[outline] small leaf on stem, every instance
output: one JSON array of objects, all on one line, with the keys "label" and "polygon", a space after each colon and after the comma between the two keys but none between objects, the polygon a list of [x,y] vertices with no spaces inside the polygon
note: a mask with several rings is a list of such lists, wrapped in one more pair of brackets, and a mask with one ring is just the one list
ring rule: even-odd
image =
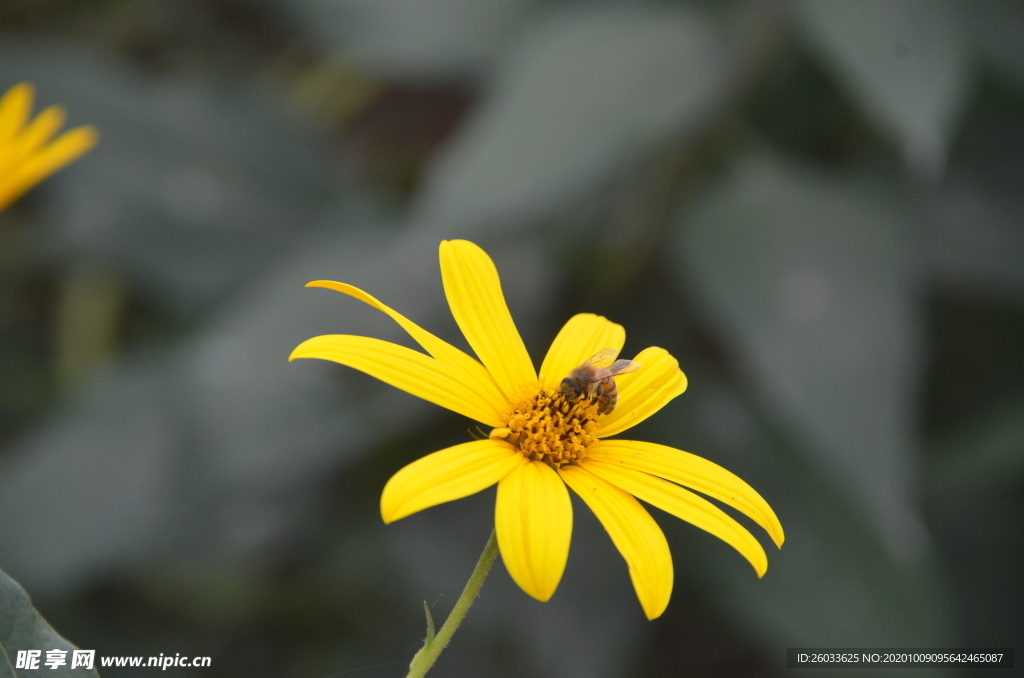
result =
[{"label": "small leaf on stem", "polygon": [[435,631],[434,622],[428,605],[426,601],[424,601],[424,606],[427,622],[427,633],[425,647],[430,646],[435,637]]}]

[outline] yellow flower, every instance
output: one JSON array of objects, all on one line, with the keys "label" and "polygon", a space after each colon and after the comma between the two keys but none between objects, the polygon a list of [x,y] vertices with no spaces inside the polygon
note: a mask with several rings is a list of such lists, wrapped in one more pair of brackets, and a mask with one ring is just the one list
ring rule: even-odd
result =
[{"label": "yellow flower", "polygon": [[34,95],[34,88],[29,83],[22,83],[9,89],[0,100],[0,212],[5,209],[20,196],[48,176],[79,157],[95,145],[99,136],[92,126],[84,126],[70,130],[51,140],[64,122],[66,115],[61,107],[51,106],[29,121]]},{"label": "yellow flower", "polygon": [[686,389],[687,381],[676,360],[663,349],[651,346],[634,357],[641,369],[616,377],[620,399],[612,412],[598,415],[596,403],[586,398],[568,400],[558,391],[562,379],[597,352],[610,347],[620,352],[625,340],[624,328],[600,316],[582,313],[571,318],[556,336],[537,374],[506,305],[496,268],[486,253],[473,243],[458,240],[441,242],[440,263],[445,293],[455,319],[480,362],[423,329],[363,291],[343,283],[316,280],[307,286],[335,289],[371,305],[396,320],[429,355],[378,339],[347,335],[318,336],[301,343],[289,358],[321,358],[353,367],[405,391],[493,427],[490,437],[431,453],[398,471],[385,485],[380,504],[385,524],[426,508],[473,494],[498,483],[495,524],[500,553],[510,575],[526,593],[544,602],[554,594],[567,562],[572,528],[572,507],[566,486],[575,491],[597,516],[626,562],[643,611],[650,620],[659,616],[668,604],[673,584],[673,564],[665,536],[638,498],[721,538],[742,554],[761,577],[767,569],[767,554],[749,531],[709,501],[680,486],[685,485],[740,511],[765,529],[779,547],[784,540],[782,526],[766,501],[740,478],[704,458],[654,443],[606,439],[644,420]]}]

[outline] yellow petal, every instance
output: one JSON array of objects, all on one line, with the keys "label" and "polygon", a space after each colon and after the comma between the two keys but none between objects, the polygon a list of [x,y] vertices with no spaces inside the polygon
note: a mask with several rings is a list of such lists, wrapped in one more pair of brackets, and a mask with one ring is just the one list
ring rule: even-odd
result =
[{"label": "yellow petal", "polygon": [[673,567],[669,547],[661,529],[642,505],[628,493],[598,477],[579,466],[565,465],[558,470],[561,477],[588,505],[608,532],[613,542],[626,561],[637,596],[648,619],[659,617],[668,605],[673,585]]},{"label": "yellow petal", "polygon": [[493,427],[502,426],[499,414],[475,391],[464,375],[450,369],[438,360],[403,346],[372,338],[349,335],[323,335],[306,340],[295,349],[288,359],[313,358],[328,360],[352,367],[414,395]]},{"label": "yellow petal", "polygon": [[25,158],[21,164],[13,170],[0,188],[0,210],[4,209],[11,203],[42,180],[62,167],[72,162],[92,148],[98,142],[98,135],[94,127],[82,126],[68,131]]},{"label": "yellow petal", "polygon": [[508,401],[496,384],[487,369],[476,360],[464,352],[432,334],[362,290],[348,284],[331,281],[322,280],[308,283],[306,287],[320,287],[334,290],[356,298],[390,316],[404,329],[431,355],[452,369],[464,373],[466,383],[496,411],[503,411],[508,408]]},{"label": "yellow petal", "polygon": [[657,477],[619,465],[584,458],[580,463],[587,470],[640,499],[718,537],[733,547],[751,563],[760,578],[767,570],[767,557],[761,545],[748,530],[712,503],[681,487]]},{"label": "yellow petal", "polygon": [[61,106],[50,106],[38,113],[15,137],[12,141],[12,147],[16,148],[18,152],[22,156],[29,154],[53,137],[66,120],[66,112]]},{"label": "yellow petal", "polygon": [[517,468],[502,479],[498,485],[495,515],[495,527],[502,558],[511,577],[526,593],[541,601],[548,601],[555,591],[562,576],[568,557],[572,528],[572,506],[566,486],[554,470],[542,462],[530,461]]},{"label": "yellow petal", "polygon": [[440,264],[445,293],[454,318],[471,346],[506,396],[519,391],[522,386],[536,381],[536,373],[524,344],[515,326],[503,296],[497,271],[492,261],[484,251],[473,243],[463,240],[443,241],[440,246]]},{"label": "yellow petal", "polygon": [[381,497],[381,514],[386,525],[426,508],[474,494],[493,485],[527,460],[507,442],[487,439],[460,444],[428,455],[402,468],[386,484]]},{"label": "yellow petal", "polygon": [[641,364],[641,368],[635,372],[616,377],[619,394],[617,406],[613,412],[599,420],[598,437],[612,436],[637,424],[657,412],[671,400],[684,392],[687,386],[686,377],[678,367],[678,361],[662,348],[650,347],[640,352],[633,360]]},{"label": "yellow petal", "polygon": [[614,323],[601,316],[590,314],[576,314],[565,324],[552,343],[542,364],[539,377],[546,382],[549,387],[556,388],[572,369],[576,368],[599,351],[606,348],[613,348],[620,352],[625,340],[625,332],[622,326]]},{"label": "yellow petal", "polygon": [[0,158],[0,177],[10,177],[36,149],[51,138],[63,124],[67,114],[60,107],[51,106],[40,113],[10,141]]},{"label": "yellow petal", "polygon": [[34,97],[34,87],[28,83],[21,83],[9,89],[0,100],[0,147],[9,142],[24,125],[28,118]]},{"label": "yellow petal", "polygon": [[654,475],[693,489],[733,507],[749,517],[766,530],[777,546],[781,547],[785,537],[781,524],[768,503],[752,488],[736,475],[706,459],[677,449],[642,441],[600,440],[587,451],[587,459],[623,466]]}]

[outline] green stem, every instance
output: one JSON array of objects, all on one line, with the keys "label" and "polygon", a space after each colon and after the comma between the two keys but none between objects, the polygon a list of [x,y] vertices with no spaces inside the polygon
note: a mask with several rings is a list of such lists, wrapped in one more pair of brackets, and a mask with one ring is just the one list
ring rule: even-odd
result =
[{"label": "green stem", "polygon": [[424,646],[413,658],[407,678],[422,678],[427,673],[450,640],[455,631],[459,626],[476,597],[496,558],[498,551],[496,534],[493,530],[489,539],[463,591],[446,621],[436,636],[432,637],[432,622],[428,616],[428,623],[431,627],[428,631],[428,636]]}]

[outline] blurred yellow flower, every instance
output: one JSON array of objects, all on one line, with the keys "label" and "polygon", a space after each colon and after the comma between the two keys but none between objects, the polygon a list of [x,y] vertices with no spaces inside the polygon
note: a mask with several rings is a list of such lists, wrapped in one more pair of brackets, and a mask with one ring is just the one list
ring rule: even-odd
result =
[{"label": "blurred yellow flower", "polygon": [[64,123],[66,115],[63,109],[54,105],[39,113],[33,120],[29,121],[35,90],[29,83],[21,83],[8,90],[0,100],[0,211],[5,209],[24,193],[51,174],[78,158],[94,146],[99,138],[96,130],[90,126],[83,126],[65,132],[56,138],[52,138]]},{"label": "blurred yellow flower", "polygon": [[641,369],[616,377],[620,398],[612,413],[598,414],[598,404],[587,398],[567,399],[559,390],[562,379],[600,350],[612,348],[617,355],[625,341],[624,328],[600,316],[582,313],[571,318],[556,336],[537,374],[505,303],[496,268],[486,253],[473,243],[458,240],[441,242],[440,261],[445,293],[455,319],[480,362],[353,286],[328,280],[308,283],[346,293],[393,317],[429,355],[378,339],[347,335],[318,336],[301,343],[289,358],[321,358],[353,367],[405,391],[492,427],[490,437],[431,453],[400,470],[385,485],[380,504],[385,524],[426,508],[473,494],[497,483],[495,526],[500,552],[509,574],[526,593],[544,602],[552,596],[562,576],[568,556],[572,527],[572,506],[566,486],[576,492],[598,517],[626,562],[643,611],[652,620],[666,609],[673,585],[673,564],[665,536],[638,498],[715,535],[740,551],[761,577],[767,569],[767,554],[750,532],[712,503],[680,486],[685,485],[740,511],[765,529],[779,547],[784,539],[781,524],[767,502],[742,479],[706,459],[654,443],[606,439],[644,420],[686,389],[687,381],[676,360],[663,349],[651,346],[634,357]]}]

